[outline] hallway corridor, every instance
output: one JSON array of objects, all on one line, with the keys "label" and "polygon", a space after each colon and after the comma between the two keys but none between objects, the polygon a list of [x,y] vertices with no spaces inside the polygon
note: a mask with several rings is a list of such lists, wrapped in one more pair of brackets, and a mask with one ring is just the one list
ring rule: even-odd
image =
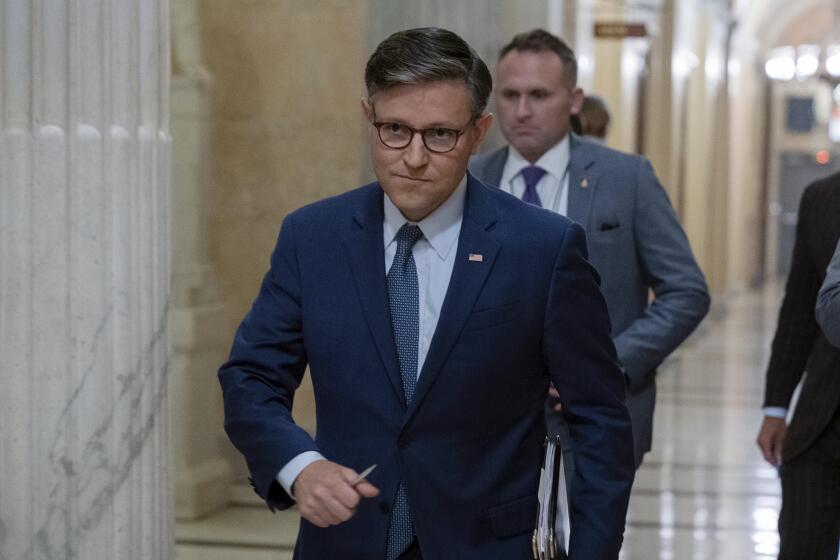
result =
[{"label": "hallway corridor", "polygon": [[780,504],[780,489],[775,469],[764,462],[754,441],[760,425],[764,375],[782,294],[782,285],[771,285],[763,290],[730,298],[724,317],[710,316],[659,373],[653,449],[637,474],[628,520],[622,560],[771,560],[778,551],[777,517]]},{"label": "hallway corridor", "polygon": [[[636,478],[621,560],[772,560],[778,549],[776,526],[779,503],[779,486],[775,470],[764,462],[754,442],[760,422],[763,379],[782,291],[780,285],[771,285],[762,290],[730,298],[724,313],[713,311],[701,327],[660,370],[653,448]],[[178,560],[284,560],[290,558],[297,522],[293,512],[270,514],[248,489],[243,488],[236,506],[201,521],[177,524]]]}]

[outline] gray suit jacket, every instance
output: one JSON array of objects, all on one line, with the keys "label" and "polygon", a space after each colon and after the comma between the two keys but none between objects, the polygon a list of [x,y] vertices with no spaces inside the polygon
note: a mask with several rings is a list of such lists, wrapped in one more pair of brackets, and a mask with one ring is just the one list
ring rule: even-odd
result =
[{"label": "gray suit jacket", "polygon": [[826,338],[835,346],[840,347],[840,244],[839,242],[826,272],[826,277],[818,296],[816,308],[816,318]]},{"label": "gray suit jacket", "polygon": [[[568,217],[583,225],[586,230],[590,261],[601,275],[601,287],[608,305],[616,348],[628,382],[627,403],[632,418],[637,466],[651,446],[653,413],[655,401],[655,371],[667,356],[695,329],[707,312],[710,300],[704,277],[694,258],[687,239],[664,190],[656,178],[650,162],[639,156],[620,152],[573,135],[571,139],[568,204]],[[488,185],[499,186],[509,149],[505,148],[477,156],[471,160],[470,171]],[[653,291],[655,298],[649,303],[649,290]]]}]

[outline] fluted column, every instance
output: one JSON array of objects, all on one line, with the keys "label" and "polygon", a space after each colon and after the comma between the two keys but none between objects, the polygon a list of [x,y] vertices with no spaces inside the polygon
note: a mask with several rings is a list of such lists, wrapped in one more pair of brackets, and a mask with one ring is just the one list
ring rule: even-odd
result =
[{"label": "fluted column", "polygon": [[0,0],[0,347],[2,383],[0,399],[0,556],[5,560],[170,559],[173,555],[167,402],[169,276],[170,137],[168,132],[169,44],[168,0]]}]

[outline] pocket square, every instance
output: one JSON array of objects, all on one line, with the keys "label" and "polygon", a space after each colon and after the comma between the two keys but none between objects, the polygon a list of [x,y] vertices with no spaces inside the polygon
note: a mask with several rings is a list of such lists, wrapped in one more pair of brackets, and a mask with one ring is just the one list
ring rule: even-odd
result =
[{"label": "pocket square", "polygon": [[619,228],[621,223],[617,222],[612,223],[606,222],[605,222],[600,225],[599,230],[600,231],[608,231]]}]

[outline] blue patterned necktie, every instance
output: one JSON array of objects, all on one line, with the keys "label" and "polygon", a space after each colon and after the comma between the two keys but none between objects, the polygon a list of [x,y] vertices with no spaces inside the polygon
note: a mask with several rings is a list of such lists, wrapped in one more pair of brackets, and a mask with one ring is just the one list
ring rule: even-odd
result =
[{"label": "blue patterned necktie", "polygon": [[522,201],[542,207],[541,201],[536,189],[536,186],[541,178],[545,175],[546,170],[537,166],[529,166],[524,168],[520,172],[525,182],[525,190],[522,197]]},{"label": "blue patterned necktie", "polygon": [[[387,275],[388,296],[392,323],[406,403],[410,403],[413,397],[417,379],[419,336],[419,290],[416,266],[411,248],[423,235],[419,226],[406,224],[396,233],[397,250],[391,267]],[[407,495],[404,484],[400,482],[391,513],[388,535],[386,560],[394,560],[409,547],[413,539],[413,525]]]}]

